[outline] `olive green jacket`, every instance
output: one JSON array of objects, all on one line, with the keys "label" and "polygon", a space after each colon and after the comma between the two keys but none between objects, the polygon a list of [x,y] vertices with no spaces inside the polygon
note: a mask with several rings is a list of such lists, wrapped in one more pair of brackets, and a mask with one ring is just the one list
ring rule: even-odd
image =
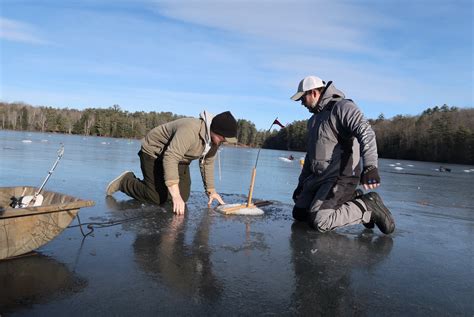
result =
[{"label": "olive green jacket", "polygon": [[[176,120],[156,127],[147,134],[142,141],[141,149],[145,153],[163,161],[164,177],[166,186],[170,186],[179,183],[178,164],[188,164],[193,160],[200,159],[199,163],[204,187],[207,192],[215,191],[214,178],[214,161],[218,146],[210,142],[210,123],[213,117],[211,114],[204,112],[200,119],[194,118],[185,118]],[[203,155],[207,144],[211,146],[207,153]]]}]

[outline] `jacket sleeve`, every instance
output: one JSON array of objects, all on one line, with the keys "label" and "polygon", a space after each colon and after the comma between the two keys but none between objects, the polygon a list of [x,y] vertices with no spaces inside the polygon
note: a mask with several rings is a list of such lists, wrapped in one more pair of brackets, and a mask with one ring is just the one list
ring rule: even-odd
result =
[{"label": "jacket sleeve", "polygon": [[306,154],[305,157],[303,166],[302,170],[298,179],[298,185],[302,185],[302,184],[306,178],[312,174],[310,167],[310,159],[308,158],[308,154]]},{"label": "jacket sleeve", "polygon": [[178,165],[192,145],[193,141],[196,143],[197,137],[189,137],[189,135],[195,134],[192,129],[183,126],[178,129],[175,132],[172,136],[169,144],[163,155],[163,164],[165,184],[168,187],[179,183],[179,178]]},{"label": "jacket sleeve", "polygon": [[213,144],[211,148],[207,154],[206,154],[205,158],[199,161],[199,165],[202,178],[205,191],[209,193],[215,191],[214,175],[214,166],[215,156],[218,150],[218,146]]},{"label": "jacket sleeve", "polygon": [[351,135],[357,138],[360,145],[361,156],[363,160],[363,167],[372,165],[378,167],[378,156],[377,151],[376,136],[370,124],[356,105],[352,101],[348,101],[338,108],[337,110],[343,129]]},{"label": "jacket sleeve", "polygon": [[[312,174],[311,167],[311,160],[307,152],[305,155],[304,163],[302,169],[302,170],[298,179],[298,186],[302,185],[302,184],[306,178]],[[311,132],[310,126],[312,126],[314,120],[314,116],[313,116],[308,120],[307,125],[307,129],[308,133],[312,133]]]}]

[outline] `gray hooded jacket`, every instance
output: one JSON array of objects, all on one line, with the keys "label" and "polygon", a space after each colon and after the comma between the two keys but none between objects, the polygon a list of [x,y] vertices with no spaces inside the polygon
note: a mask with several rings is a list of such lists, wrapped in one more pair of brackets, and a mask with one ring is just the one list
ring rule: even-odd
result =
[{"label": "gray hooded jacket", "polygon": [[347,176],[360,176],[360,158],[362,157],[364,166],[377,165],[378,158],[375,134],[370,125],[354,102],[349,99],[345,99],[345,95],[333,85],[329,83],[315,108],[314,113],[308,122],[308,146],[303,169],[299,178],[299,186],[311,179],[319,184],[327,180]]}]

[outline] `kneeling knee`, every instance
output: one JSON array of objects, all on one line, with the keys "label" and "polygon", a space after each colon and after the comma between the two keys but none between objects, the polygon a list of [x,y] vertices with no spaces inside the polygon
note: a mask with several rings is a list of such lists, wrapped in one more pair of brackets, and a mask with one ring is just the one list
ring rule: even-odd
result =
[{"label": "kneeling knee", "polygon": [[320,232],[324,232],[331,231],[331,229],[329,225],[328,224],[328,219],[324,217],[322,217],[317,213],[316,213],[310,217],[309,223],[312,228]]}]

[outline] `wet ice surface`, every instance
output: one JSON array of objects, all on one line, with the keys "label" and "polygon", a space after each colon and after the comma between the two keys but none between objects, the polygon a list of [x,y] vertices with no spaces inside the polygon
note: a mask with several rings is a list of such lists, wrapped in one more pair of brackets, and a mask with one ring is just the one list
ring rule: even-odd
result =
[{"label": "wet ice surface", "polygon": [[[127,168],[138,172],[138,141],[12,133],[0,131],[0,148],[2,157],[0,186],[39,185],[54,161],[59,140],[65,143],[65,155],[47,185],[47,189],[96,201],[95,207],[81,209],[80,218],[83,223],[118,222],[115,226],[96,228],[84,241],[78,228],[67,229],[49,244],[39,249],[39,255],[0,262],[0,311],[14,316],[31,315],[84,315],[88,314],[129,315],[177,314],[182,315],[266,314],[287,315],[472,315],[473,273],[473,195],[474,175],[467,172],[472,166],[442,165],[452,169],[451,174],[436,171],[440,164],[389,160],[380,160],[383,186],[378,190],[395,216],[397,228],[393,235],[385,236],[377,230],[366,230],[360,225],[322,234],[312,231],[306,224],[293,222],[291,215],[291,196],[299,171],[299,162],[283,162],[277,158],[289,156],[289,152],[261,151],[254,194],[255,198],[274,201],[273,205],[260,207],[265,213],[261,216],[240,216],[224,215],[206,207],[207,202],[196,166],[192,165],[193,190],[185,217],[173,216],[168,205],[159,207],[138,203],[121,194],[107,200],[103,194],[106,183]],[[224,148],[221,154],[221,181],[216,167],[216,184],[226,203],[244,203],[256,154],[255,150]]]}]

